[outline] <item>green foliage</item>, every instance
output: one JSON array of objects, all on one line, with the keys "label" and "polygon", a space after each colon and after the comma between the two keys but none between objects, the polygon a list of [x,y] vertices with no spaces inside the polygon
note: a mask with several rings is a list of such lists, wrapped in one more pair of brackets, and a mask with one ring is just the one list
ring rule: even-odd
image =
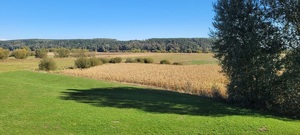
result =
[{"label": "green foliage", "polygon": [[[276,36],[274,26],[269,26],[270,27],[269,31],[264,30],[264,27],[268,27],[267,23],[262,20],[260,16],[262,15],[260,8],[255,1],[247,1],[233,0],[227,1],[223,0],[219,0],[214,7],[216,12],[215,21],[213,24],[216,30],[214,34],[216,39],[214,43],[215,57],[220,60],[223,70],[229,78],[230,82],[228,86],[228,92],[229,96],[228,99],[232,102],[238,103],[244,106],[249,106],[259,108],[266,108],[270,93],[269,85],[273,83],[273,81],[276,76],[276,72],[280,69],[270,66],[276,64],[278,57],[278,53],[280,50],[280,44],[274,40],[274,44],[271,42],[265,42],[268,38],[265,32],[268,32],[269,36]],[[273,52],[266,50],[270,47]]]},{"label": "green foliage", "polygon": [[209,53],[210,52],[208,48],[203,47],[201,51],[203,53]]},{"label": "green foliage", "polygon": [[122,62],[122,58],[120,57],[114,57],[116,58],[111,58],[109,62],[110,63],[121,63]]},{"label": "green foliage", "polygon": [[88,68],[96,66],[103,64],[102,61],[101,61],[97,58],[94,57],[90,58],[84,57],[80,57],[76,59],[75,62],[75,67],[80,68]]},{"label": "green foliage", "polygon": [[110,59],[108,58],[99,58],[100,62],[101,60],[103,64],[109,63]]},{"label": "green foliage", "polygon": [[[49,74],[27,71],[1,72],[0,77],[1,87],[6,89],[1,91],[0,97],[1,103],[0,120],[1,126],[0,130],[1,134],[15,135],[16,134],[72,134],[76,133],[89,134],[127,134],[185,134],[189,135],[196,134],[232,134],[251,135],[255,134],[286,135],[296,135],[300,133],[300,122],[295,120],[280,118],[255,111],[247,109],[243,109],[211,99],[199,96],[168,91],[134,86],[97,80],[87,79],[79,77],[73,77],[56,74]],[[27,103],[25,109],[22,103]],[[22,125],[16,125],[17,122]],[[46,128],[46,130],[40,130]]]},{"label": "green foliage", "polygon": [[152,58],[144,58],[144,63],[154,63],[154,59]]},{"label": "green foliage", "polygon": [[31,51],[31,49],[27,46],[21,46],[21,49],[25,49],[29,54]]},{"label": "green foliage", "polygon": [[127,58],[125,62],[126,63],[137,63],[136,59],[132,58]]},{"label": "green foliage", "polygon": [[186,53],[192,53],[192,49],[188,49],[187,48]]},{"label": "green foliage", "polygon": [[133,59],[129,58],[128,61],[130,61],[126,63],[154,63],[154,59],[152,58],[139,58]]},{"label": "green foliage", "polygon": [[147,53],[149,51],[145,50],[140,51],[143,53]]},{"label": "green foliage", "polygon": [[84,57],[80,57],[76,59],[75,62],[75,67],[80,68],[87,68],[91,67],[91,64],[88,58]]},{"label": "green foliage", "polygon": [[196,53],[203,53],[202,50],[197,50]]},{"label": "green foliage", "polygon": [[170,64],[172,63],[168,60],[162,60],[161,59],[160,64]]},{"label": "green foliage", "polygon": [[87,57],[88,56],[88,52],[90,52],[86,49],[71,49],[71,56],[74,57]]},{"label": "green foliage", "polygon": [[56,70],[57,66],[56,67],[56,63],[53,59],[45,58],[41,60],[39,64],[39,70],[46,70],[44,71]]},{"label": "green foliage", "polygon": [[61,58],[65,58],[70,56],[70,50],[66,48],[58,48],[60,49],[56,49],[55,52],[55,57]]},{"label": "green foliage", "polygon": [[140,53],[141,51],[141,49],[138,49],[135,48],[131,49],[131,52],[134,53]]},{"label": "green foliage", "polygon": [[17,49],[13,51],[12,56],[16,58],[17,59],[25,59],[31,54],[25,49]]},{"label": "green foliage", "polygon": [[[216,29],[212,34],[215,40],[213,48],[216,58],[219,59],[223,69],[230,81],[228,88],[228,100],[239,105],[265,110],[271,110],[287,116],[300,117],[300,88],[300,79],[299,60],[300,56],[299,45],[299,21],[298,21],[300,14],[294,14],[299,12],[300,5],[298,0],[286,1],[282,1],[278,0],[272,1],[255,0],[251,1],[243,0],[219,0],[214,6],[216,14],[213,25]],[[283,56],[284,52],[288,52],[285,57]],[[283,72],[282,75],[278,73]]]},{"label": "green foliage", "polygon": [[287,1],[279,0],[275,0],[273,1],[268,1],[268,3],[270,8],[271,9],[267,10],[273,20],[274,19],[279,25],[283,26],[280,32],[282,33],[282,38],[287,48],[284,52],[283,60],[280,66],[284,67],[284,70],[282,70],[282,75],[278,79],[275,91],[271,94],[273,94],[273,100],[271,108],[280,113],[286,115],[296,118],[300,118],[300,60],[299,62],[300,54],[300,19],[299,21],[300,15],[300,0],[291,0]]},{"label": "green foliage", "polygon": [[[300,74],[299,69],[300,65],[298,61],[296,66],[295,64],[297,63],[291,63],[286,65],[286,70],[288,70],[282,74],[275,85],[274,86],[275,88],[273,93],[272,94],[273,101],[270,107],[273,111],[278,112],[281,114],[295,118],[300,118],[300,104],[299,106],[300,100]],[[290,66],[292,66],[292,70],[291,68]],[[297,61],[299,60],[298,58]]]},{"label": "green foliage", "polygon": [[136,58],[135,61],[137,61],[139,63],[144,63],[144,58]]},{"label": "green foliage", "polygon": [[[180,52],[182,53],[187,52],[187,48],[193,51],[191,52],[196,52],[197,50],[201,50],[201,48],[206,48],[211,51],[212,40],[208,38],[151,38],[153,39],[141,40],[120,41],[113,39],[85,39],[63,40],[51,40],[47,39],[47,40],[38,39],[20,40],[0,41],[0,47],[7,49],[12,49],[19,48],[23,45],[27,45],[29,47],[34,50],[41,48],[58,48],[62,47],[78,49],[81,48],[85,48],[90,51],[107,52],[165,52],[171,52],[175,53]],[[54,50],[49,50],[52,51]]]},{"label": "green foliage", "polygon": [[35,52],[30,52],[29,56],[35,56]]},{"label": "green foliage", "polygon": [[35,57],[38,58],[47,58],[47,56],[48,50],[44,49],[37,49],[39,50],[35,50]]},{"label": "green foliage", "polygon": [[102,61],[95,57],[91,57],[90,59],[89,57],[90,65],[91,67],[98,66],[98,65],[102,65],[104,63]]},{"label": "green foliage", "polygon": [[185,65],[181,62],[175,62],[171,65]]},{"label": "green foliage", "polygon": [[0,60],[3,60],[8,58],[9,56],[10,51],[6,49],[0,48]]}]

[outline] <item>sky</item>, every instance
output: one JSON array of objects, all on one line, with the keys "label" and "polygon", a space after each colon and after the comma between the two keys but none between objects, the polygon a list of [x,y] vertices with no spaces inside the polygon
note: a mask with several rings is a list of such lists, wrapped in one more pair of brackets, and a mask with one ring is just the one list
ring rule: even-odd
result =
[{"label": "sky", "polygon": [[109,38],[121,40],[132,40],[136,39],[140,40],[152,38],[183,38],[208,37],[209,29],[212,28],[212,23],[214,15],[212,4],[217,0],[0,0],[0,40],[25,39],[81,39],[104,38]]}]

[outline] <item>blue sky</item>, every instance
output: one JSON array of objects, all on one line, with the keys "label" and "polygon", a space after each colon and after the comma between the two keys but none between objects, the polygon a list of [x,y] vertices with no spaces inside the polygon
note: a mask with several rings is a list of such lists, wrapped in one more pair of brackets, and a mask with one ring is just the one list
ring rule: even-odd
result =
[{"label": "blue sky", "polygon": [[0,0],[0,39],[30,39],[34,38],[45,39],[70,39],[79,38],[83,39],[96,38],[110,38],[122,40],[157,38],[170,38],[185,37],[189,38],[196,37],[208,37],[209,29],[211,25],[214,14],[211,4],[217,0]]}]

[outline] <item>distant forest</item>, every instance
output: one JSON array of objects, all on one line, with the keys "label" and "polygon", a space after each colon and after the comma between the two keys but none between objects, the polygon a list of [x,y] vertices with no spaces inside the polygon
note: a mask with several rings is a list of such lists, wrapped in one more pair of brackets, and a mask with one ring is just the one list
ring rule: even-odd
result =
[{"label": "distant forest", "polygon": [[114,39],[105,39],[101,38],[99,39],[65,39],[61,40],[43,39],[32,39],[16,40],[0,41],[0,47],[5,49],[14,50],[22,47],[23,46],[27,46],[33,51],[37,49],[46,48],[63,48],[76,49],[80,48],[85,49],[92,51],[105,52],[159,52],[188,53],[205,52],[210,52],[212,47],[212,39],[206,38],[155,38],[144,40],[139,40],[121,41]]}]

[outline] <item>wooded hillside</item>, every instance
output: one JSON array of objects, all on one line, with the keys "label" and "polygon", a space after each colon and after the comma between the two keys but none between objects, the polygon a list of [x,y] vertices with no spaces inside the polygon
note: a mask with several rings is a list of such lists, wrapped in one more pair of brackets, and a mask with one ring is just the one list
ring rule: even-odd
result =
[{"label": "wooded hillside", "polygon": [[11,50],[14,50],[23,46],[27,46],[33,51],[37,49],[44,48],[58,48],[62,47],[67,48],[84,48],[90,50],[90,51],[107,52],[131,51],[136,52],[146,51],[157,52],[179,52],[183,53],[198,52],[206,52],[211,51],[212,40],[208,38],[156,38],[144,40],[139,40],[121,41],[114,39],[107,39],[101,38],[99,39],[65,39],[61,40],[43,39],[34,39],[16,40],[0,41],[0,47]]}]

